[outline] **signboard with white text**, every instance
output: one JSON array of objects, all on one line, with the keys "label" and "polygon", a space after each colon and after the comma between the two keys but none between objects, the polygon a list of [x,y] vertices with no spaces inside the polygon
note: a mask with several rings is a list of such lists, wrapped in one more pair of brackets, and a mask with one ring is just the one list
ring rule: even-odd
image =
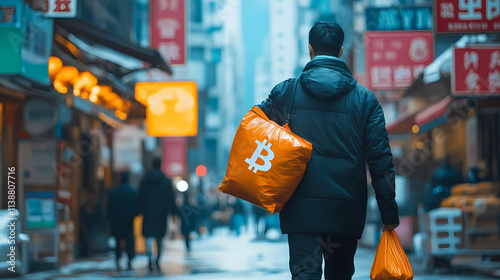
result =
[{"label": "signboard with white text", "polygon": [[479,46],[470,46],[466,48],[455,48],[453,54],[452,89],[452,94],[456,96],[472,96],[479,95],[483,96],[496,95],[500,95],[500,45],[491,45]]},{"label": "signboard with white text", "polygon": [[494,32],[500,32],[500,0],[435,0],[436,28],[436,33],[471,33]]},{"label": "signboard with white text", "polygon": [[160,50],[159,51],[171,65],[182,65],[186,64],[186,5],[185,0],[150,0],[150,32],[151,48]]},{"label": "signboard with white text", "polygon": [[365,39],[366,85],[371,90],[380,90],[403,89],[407,88],[418,76],[424,69],[428,65],[434,60],[433,43],[433,35],[431,31],[420,31],[394,32],[366,32]]},{"label": "signboard with white text", "polygon": [[415,6],[411,7],[384,7],[366,8],[366,31],[381,31],[414,30],[432,30],[432,8],[429,6]]}]

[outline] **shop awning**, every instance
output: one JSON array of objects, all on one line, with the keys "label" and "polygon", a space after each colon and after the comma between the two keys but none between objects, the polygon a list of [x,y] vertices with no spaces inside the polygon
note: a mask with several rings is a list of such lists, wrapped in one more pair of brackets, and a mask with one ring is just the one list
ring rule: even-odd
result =
[{"label": "shop awning", "polygon": [[415,124],[421,127],[422,126],[437,119],[438,118],[443,116],[447,112],[449,103],[453,100],[451,96],[448,96],[444,98],[444,99],[437,103],[430,106],[426,109],[415,115]]},{"label": "shop awning", "polygon": [[403,134],[410,133],[412,132],[412,128],[414,124],[415,120],[415,114],[410,114],[412,115],[408,115],[400,117],[394,122],[386,126],[386,128],[389,134]]},{"label": "shop awning", "polygon": [[59,19],[55,21],[55,32],[60,34],[81,49],[91,54],[105,59],[129,69],[133,69],[143,65],[137,63],[144,62],[167,73],[172,74],[172,70],[169,64],[159,52],[155,50],[142,47],[122,37],[101,29],[82,21],[71,19]]}]

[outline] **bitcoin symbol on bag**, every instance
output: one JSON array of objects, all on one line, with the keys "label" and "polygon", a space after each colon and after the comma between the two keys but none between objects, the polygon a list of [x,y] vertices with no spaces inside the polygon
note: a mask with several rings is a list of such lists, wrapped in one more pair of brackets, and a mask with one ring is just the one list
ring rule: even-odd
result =
[{"label": "bitcoin symbol on bag", "polygon": [[[268,171],[271,167],[271,160],[274,159],[274,153],[271,149],[271,143],[265,144],[267,143],[267,139],[266,139],[262,142],[261,142],[257,140],[254,142],[258,145],[254,153],[250,159],[248,158],[244,160],[249,164],[249,170],[253,170],[254,173],[257,173],[257,171]],[[262,159],[264,161],[264,165],[260,165],[256,162],[258,158]],[[266,150],[267,154],[266,156],[262,155],[262,150]]]}]

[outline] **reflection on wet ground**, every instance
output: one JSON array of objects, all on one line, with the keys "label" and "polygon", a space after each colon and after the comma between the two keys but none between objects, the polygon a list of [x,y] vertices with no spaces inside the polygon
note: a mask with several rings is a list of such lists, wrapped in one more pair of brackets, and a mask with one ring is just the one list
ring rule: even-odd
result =
[{"label": "reflection on wet ground", "polygon": [[[189,280],[200,279],[206,280],[219,279],[244,280],[254,279],[265,280],[287,280],[291,278],[288,269],[288,249],[286,240],[274,241],[256,240],[248,236],[237,237],[221,230],[213,236],[193,240],[191,253],[186,252],[183,240],[165,241],[166,249],[161,261],[161,272],[155,271],[149,272],[147,268],[147,259],[146,255],[140,255],[135,258],[132,271],[116,271],[113,257],[111,253],[106,256],[72,264],[62,268],[56,272],[47,272],[31,274],[22,278],[27,280],[56,279],[149,279]],[[368,279],[375,252],[373,249],[359,248],[356,255],[356,272],[352,280],[364,280]],[[471,274],[467,275],[444,275],[438,274],[424,275],[415,271],[415,280],[431,279],[436,280],[463,280],[467,279],[482,280],[496,279]],[[126,259],[122,258],[122,267],[126,267]]]}]

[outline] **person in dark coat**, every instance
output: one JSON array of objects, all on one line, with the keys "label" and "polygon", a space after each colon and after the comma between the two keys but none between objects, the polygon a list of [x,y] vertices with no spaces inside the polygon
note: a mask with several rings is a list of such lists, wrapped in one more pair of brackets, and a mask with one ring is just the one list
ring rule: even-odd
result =
[{"label": "person in dark coat", "polygon": [[309,48],[311,61],[306,65],[299,79],[289,79],[275,86],[267,99],[259,106],[268,117],[280,125],[284,125],[290,112],[290,130],[308,141],[313,145],[312,158],[308,163],[303,178],[295,192],[280,213],[280,225],[283,233],[288,235],[290,255],[290,267],[293,279],[320,279],[322,274],[322,257],[325,261],[325,279],[350,279],[354,273],[354,264],[353,260],[357,245],[364,228],[367,204],[367,186],[366,163],[368,166],[385,230],[392,230],[399,224],[398,209],[395,199],[394,166],[382,109],[375,95],[356,81],[345,63],[338,58],[342,56],[344,33],[342,29],[337,23],[318,22],[311,29],[309,35]]},{"label": "person in dark coat", "polygon": [[446,157],[442,166],[436,169],[429,182],[426,186],[427,199],[424,204],[424,211],[426,212],[440,207],[442,200],[450,196],[451,196],[451,188],[455,185],[459,184],[463,182],[463,177],[460,171],[451,165],[450,157]]},{"label": "person in dark coat", "polygon": [[110,221],[111,229],[111,234],[116,240],[116,245],[115,249],[117,270],[120,270],[119,260],[122,253],[121,243],[124,239],[127,254],[128,256],[128,268],[132,270],[132,260],[135,255],[135,239],[133,231],[134,221],[134,217],[137,216],[137,192],[129,183],[129,173],[124,171],[121,175],[121,184],[116,188],[110,191],[108,195],[108,217]]},{"label": "person in dark coat", "polygon": [[175,204],[175,196],[172,181],[164,175],[161,169],[161,159],[156,157],[153,161],[153,169],[146,174],[140,183],[138,198],[138,207],[143,216],[142,235],[146,238],[147,246],[147,252],[149,259],[149,270],[153,271],[153,256],[152,245],[153,239],[155,239],[157,248],[156,267],[159,271],[160,268],[159,263],[162,251],[162,240],[167,231],[167,217],[170,215],[175,223],[175,216],[177,213],[177,208]]},{"label": "person in dark coat", "polygon": [[181,233],[185,239],[185,243],[187,252],[190,252],[191,250],[190,233],[195,230],[197,222],[197,216],[201,211],[197,209],[192,201],[191,195],[185,191],[182,203],[178,210],[181,222]]}]

